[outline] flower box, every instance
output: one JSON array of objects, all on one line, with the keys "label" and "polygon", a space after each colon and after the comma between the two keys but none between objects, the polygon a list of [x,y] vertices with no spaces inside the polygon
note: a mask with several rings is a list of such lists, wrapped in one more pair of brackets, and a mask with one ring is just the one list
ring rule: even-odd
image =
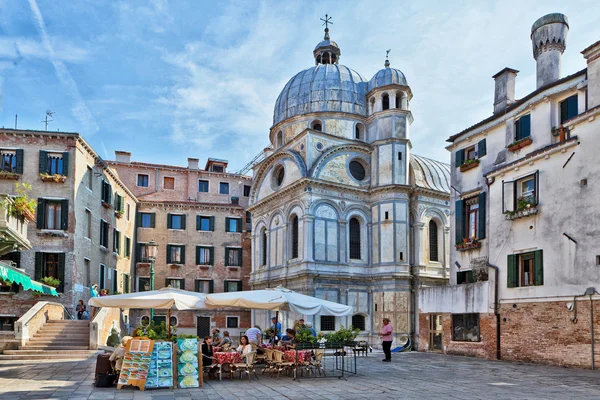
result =
[{"label": "flower box", "polygon": [[143,262],[138,262],[136,266],[141,268],[142,267],[146,267],[150,266],[150,262],[142,261]]},{"label": "flower box", "polygon": [[16,173],[5,171],[0,171],[0,179],[11,180],[16,180],[20,179],[21,175]]},{"label": "flower box", "polygon": [[477,240],[474,240],[470,242],[463,242],[455,246],[457,251],[464,251],[479,248],[482,246],[481,242]]},{"label": "flower box", "polygon": [[462,163],[459,168],[461,172],[464,172],[471,169],[475,168],[479,166],[480,162],[478,159],[469,159]]},{"label": "flower box", "polygon": [[112,205],[110,203],[103,201],[102,200],[101,204],[104,208],[111,209],[112,209]]},{"label": "flower box", "polygon": [[45,182],[65,183],[64,182],[66,181],[67,177],[63,175],[57,174],[52,174],[54,175],[48,174],[40,174],[40,179]]},{"label": "flower box", "polygon": [[170,264],[168,265],[172,268],[179,268],[183,266],[182,264]]},{"label": "flower box", "polygon": [[507,146],[507,149],[512,152],[515,152],[524,147],[531,145],[533,142],[530,136],[525,138],[521,139],[514,142]]},{"label": "flower box", "polygon": [[23,218],[29,221],[33,221],[35,218],[35,216],[33,212],[27,209],[22,209],[21,211]]},{"label": "flower box", "polygon": [[561,125],[558,127],[552,127],[551,132],[554,137],[559,137],[559,141],[561,142],[568,138],[570,135],[570,129],[567,127],[563,127],[565,126]]},{"label": "flower box", "polygon": [[534,206],[535,207],[524,208],[526,209],[518,210],[513,212],[509,212],[505,213],[505,219],[508,220],[513,220],[526,217],[528,216],[537,214],[538,210],[538,208]]},{"label": "flower box", "polygon": [[121,219],[123,217],[124,213],[121,211],[115,210],[115,216],[117,219]]}]

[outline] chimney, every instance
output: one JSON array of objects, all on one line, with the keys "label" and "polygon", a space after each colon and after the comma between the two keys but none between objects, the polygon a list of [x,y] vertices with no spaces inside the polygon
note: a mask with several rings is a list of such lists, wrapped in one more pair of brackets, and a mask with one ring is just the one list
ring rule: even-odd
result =
[{"label": "chimney", "polygon": [[506,108],[515,101],[515,78],[519,71],[506,67],[492,77],[495,81],[494,110],[494,114],[505,112]]},{"label": "chimney", "polygon": [[582,53],[587,62],[587,109],[591,109],[600,105],[600,41],[599,40],[581,52]]},{"label": "chimney", "polygon": [[115,151],[115,158],[117,162],[130,163],[131,161],[131,154],[130,152],[120,151]]},{"label": "chimney", "polygon": [[533,49],[533,56],[537,63],[537,88],[550,84],[560,79],[561,71],[561,57],[566,47],[566,39],[569,28],[567,16],[559,13],[554,13],[543,16],[534,23],[531,29],[531,37]]},{"label": "chimney", "polygon": [[188,158],[188,169],[193,170],[198,170],[199,168],[199,159],[193,158]]}]

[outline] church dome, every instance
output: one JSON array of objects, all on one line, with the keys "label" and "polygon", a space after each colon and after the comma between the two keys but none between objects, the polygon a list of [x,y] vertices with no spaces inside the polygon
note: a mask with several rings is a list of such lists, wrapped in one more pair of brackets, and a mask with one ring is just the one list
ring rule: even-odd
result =
[{"label": "church dome", "polygon": [[370,91],[376,88],[385,86],[393,84],[408,86],[408,84],[405,75],[398,69],[388,67],[390,64],[388,59],[385,63],[385,68],[379,71],[373,76],[369,82],[368,89]]},{"label": "church dome", "polygon": [[318,112],[345,112],[363,116],[367,114],[367,109],[365,96],[367,91],[367,80],[355,71],[345,66],[337,64],[318,64],[315,66],[307,69],[297,74],[285,85],[276,102],[274,110],[273,125],[292,117],[304,114]]}]

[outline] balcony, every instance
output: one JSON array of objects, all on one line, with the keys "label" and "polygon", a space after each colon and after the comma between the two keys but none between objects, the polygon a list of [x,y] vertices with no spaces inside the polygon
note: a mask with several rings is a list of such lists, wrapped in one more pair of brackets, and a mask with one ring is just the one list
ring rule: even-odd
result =
[{"label": "balcony", "polygon": [[4,254],[14,250],[26,250],[32,248],[31,244],[27,238],[27,226],[29,221],[25,218],[21,219],[15,217],[9,214],[7,209],[10,205],[14,204],[14,200],[7,194],[0,194],[0,254]]}]

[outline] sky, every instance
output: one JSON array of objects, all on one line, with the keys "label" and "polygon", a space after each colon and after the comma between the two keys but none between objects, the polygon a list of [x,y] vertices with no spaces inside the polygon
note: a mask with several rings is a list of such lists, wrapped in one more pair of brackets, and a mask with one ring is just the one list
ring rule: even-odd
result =
[{"label": "sky", "polygon": [[505,67],[517,68],[516,95],[520,99],[535,89],[535,65],[530,38],[531,24],[547,13],[560,12],[568,16],[570,28],[563,60],[563,77],[586,67],[580,51],[600,39],[599,1],[376,1],[225,1],[177,0],[113,1],[0,0],[0,126],[14,128],[17,113],[19,129],[43,129],[46,110],[54,112],[48,129],[81,133],[102,158],[112,160],[115,150],[130,151],[134,161],[186,166],[188,157],[199,158],[202,166],[208,157],[229,160],[229,171],[239,170],[268,145],[275,101],[286,82],[299,72],[314,65],[313,48],[324,37],[320,19],[327,13],[332,17],[331,36],[341,47],[340,62],[369,79],[384,66],[385,50],[390,49],[391,66],[403,70],[413,93],[411,139],[415,153],[449,163],[446,138],[493,114],[494,83],[491,76]]}]

